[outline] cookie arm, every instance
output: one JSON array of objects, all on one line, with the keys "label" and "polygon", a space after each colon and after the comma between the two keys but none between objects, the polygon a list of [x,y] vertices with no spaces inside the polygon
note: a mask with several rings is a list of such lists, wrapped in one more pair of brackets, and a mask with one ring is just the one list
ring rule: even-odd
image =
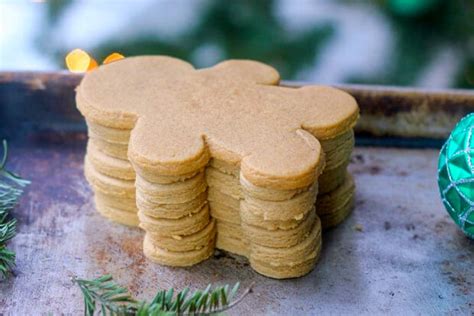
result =
[{"label": "cookie arm", "polygon": [[308,106],[303,118],[302,127],[320,140],[329,139],[333,138],[353,128],[359,116],[359,109],[356,101],[352,96],[345,92],[331,87],[321,86],[307,86],[294,90],[301,102]]}]

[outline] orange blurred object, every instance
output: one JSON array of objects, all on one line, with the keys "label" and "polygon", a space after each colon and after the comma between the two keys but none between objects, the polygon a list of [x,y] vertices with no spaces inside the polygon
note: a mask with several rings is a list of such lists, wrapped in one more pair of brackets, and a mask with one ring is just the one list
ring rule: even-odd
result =
[{"label": "orange blurred object", "polygon": [[107,64],[121,59],[125,58],[122,54],[115,52],[109,55],[104,59],[103,64]]},{"label": "orange blurred object", "polygon": [[68,69],[72,72],[82,73],[88,71],[92,70],[98,67],[97,62],[86,52],[80,49],[75,49],[66,55],[65,59],[66,65]]}]

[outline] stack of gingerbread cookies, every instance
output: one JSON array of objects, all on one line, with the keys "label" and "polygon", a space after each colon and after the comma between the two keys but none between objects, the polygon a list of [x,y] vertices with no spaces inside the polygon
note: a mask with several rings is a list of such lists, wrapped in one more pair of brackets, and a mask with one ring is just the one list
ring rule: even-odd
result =
[{"label": "stack of gingerbread cookies", "polygon": [[135,172],[127,157],[128,140],[130,136],[130,130],[126,130],[110,128],[97,122],[92,118],[86,118],[89,137],[84,167],[85,171],[85,175],[95,194],[95,202],[97,210],[106,217],[117,222],[127,225],[134,226],[138,225],[137,209],[135,199]]},{"label": "stack of gingerbread cookies", "polygon": [[[247,257],[252,267],[261,274],[276,278],[300,277],[312,270],[319,256],[322,242],[320,229],[338,224],[350,211],[355,186],[346,171],[354,141],[352,129],[358,117],[358,107],[353,98],[344,92],[328,87],[311,86],[295,89],[278,86],[280,76],[272,67],[253,61],[227,61],[210,68],[197,70],[183,61],[163,56],[129,58],[100,68],[87,74],[78,88],[77,99],[78,107],[89,123],[90,142],[86,160],[86,174],[96,193],[96,206],[100,212],[118,221],[127,222],[119,218],[118,207],[135,200],[140,227],[145,231],[144,250],[147,257],[162,264],[180,266],[195,264],[209,257],[215,247]],[[103,211],[104,192],[114,198],[113,213]],[[100,163],[94,163],[91,152],[101,152]]]},{"label": "stack of gingerbread cookies", "polygon": [[207,169],[208,197],[212,217],[216,218],[218,231],[217,240],[217,248],[248,257],[253,268],[263,274],[277,278],[282,278],[298,276],[307,272],[313,267],[320,253],[321,241],[321,225],[315,210],[314,201],[317,194],[317,182],[312,182],[307,186],[295,189],[268,188],[254,185],[241,174],[238,167],[234,167],[222,161],[213,159]]},{"label": "stack of gingerbread cookies", "polygon": [[317,213],[321,220],[323,228],[328,228],[336,226],[346,218],[352,209],[354,198],[355,186],[351,176],[347,171],[347,167],[350,161],[352,150],[354,146],[354,134],[351,128],[341,134],[333,138],[327,139],[319,139],[326,157],[326,166],[318,181],[319,183],[319,193],[316,202],[316,207]]},{"label": "stack of gingerbread cookies", "polygon": [[183,174],[175,176],[153,173],[142,169],[136,180],[137,196],[137,204],[139,211],[140,226],[146,233],[144,241],[144,251],[147,256],[162,264],[177,266],[189,266],[197,263],[209,257],[214,251],[216,230],[214,220],[210,217],[207,199],[207,187],[204,175],[204,169],[200,169],[187,174]]}]

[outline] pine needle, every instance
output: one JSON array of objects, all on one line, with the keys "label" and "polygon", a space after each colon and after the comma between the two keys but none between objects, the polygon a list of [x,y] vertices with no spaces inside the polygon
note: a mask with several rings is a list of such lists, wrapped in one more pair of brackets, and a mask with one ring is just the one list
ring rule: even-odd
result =
[{"label": "pine needle", "polygon": [[16,234],[16,220],[11,218],[10,213],[17,203],[23,192],[23,188],[30,183],[29,181],[21,178],[21,177],[6,169],[8,154],[7,142],[4,139],[3,144],[3,156],[0,162],[0,280],[6,278],[12,271],[15,265],[15,253],[6,247],[7,242],[13,238]]},{"label": "pine needle", "polygon": [[127,303],[135,303],[135,301],[128,292],[128,290],[114,283],[111,275],[105,275],[93,280],[76,279],[72,279],[80,288],[84,297],[85,315],[93,315],[98,305],[103,315],[130,315]]},{"label": "pine needle", "polygon": [[220,313],[234,306],[238,303],[249,293],[251,289],[247,289],[239,299],[232,300],[238,291],[240,284],[236,283],[230,291],[229,285],[217,287],[209,285],[203,290],[197,290],[192,295],[188,296],[190,290],[187,288],[180,292],[176,293],[174,289],[164,290],[159,290],[151,302],[143,301],[137,301],[129,294],[128,290],[115,283],[111,275],[105,275],[93,280],[88,280],[73,278],[73,282],[77,284],[82,292],[84,300],[84,308],[86,316],[91,316],[100,311],[101,315],[135,315],[139,316],[162,315],[208,315]]}]

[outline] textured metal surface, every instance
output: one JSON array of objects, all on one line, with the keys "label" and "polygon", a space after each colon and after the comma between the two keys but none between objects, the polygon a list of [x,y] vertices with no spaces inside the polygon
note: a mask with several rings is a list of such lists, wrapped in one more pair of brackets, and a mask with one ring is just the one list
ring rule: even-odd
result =
[{"label": "textured metal surface", "polygon": [[[361,118],[355,128],[356,133],[364,144],[382,142],[405,146],[433,145],[439,146],[440,142],[421,142],[416,138],[431,139],[445,139],[457,121],[466,114],[474,111],[474,90],[425,90],[409,88],[357,85],[338,85],[337,87],[346,91],[356,98],[361,110]],[[74,105],[74,90],[83,75],[64,72],[45,73],[39,72],[0,72],[0,117],[2,121],[0,125],[0,135],[12,138],[26,135],[35,134],[39,131],[53,131],[60,133],[71,131],[85,131],[85,125],[82,118]],[[301,85],[294,82],[283,82],[287,86],[296,86]],[[385,137],[380,139],[373,138],[381,136]]]},{"label": "textured metal surface", "polygon": [[16,315],[53,313],[82,314],[82,303],[80,291],[71,283],[70,278],[75,275],[86,278],[92,278],[104,273],[112,273],[118,282],[128,287],[140,298],[151,298],[158,288],[204,287],[209,281],[219,283],[241,281],[244,287],[255,281],[254,291],[230,314],[280,314],[293,315],[316,314],[471,314],[474,310],[474,242],[467,239],[448,217],[439,200],[436,183],[437,150],[414,150],[375,148],[356,148],[350,168],[357,182],[357,201],[354,213],[340,226],[323,234],[324,247],[321,259],[312,274],[299,279],[280,281],[265,278],[252,271],[244,259],[221,253],[197,266],[186,269],[161,267],[146,260],[141,251],[142,231],[113,224],[94,212],[91,193],[82,175],[85,135],[81,134],[64,142],[60,139],[11,143],[11,167],[33,182],[14,214],[19,220],[19,233],[10,244],[18,254],[16,276],[0,285],[0,313]]}]

